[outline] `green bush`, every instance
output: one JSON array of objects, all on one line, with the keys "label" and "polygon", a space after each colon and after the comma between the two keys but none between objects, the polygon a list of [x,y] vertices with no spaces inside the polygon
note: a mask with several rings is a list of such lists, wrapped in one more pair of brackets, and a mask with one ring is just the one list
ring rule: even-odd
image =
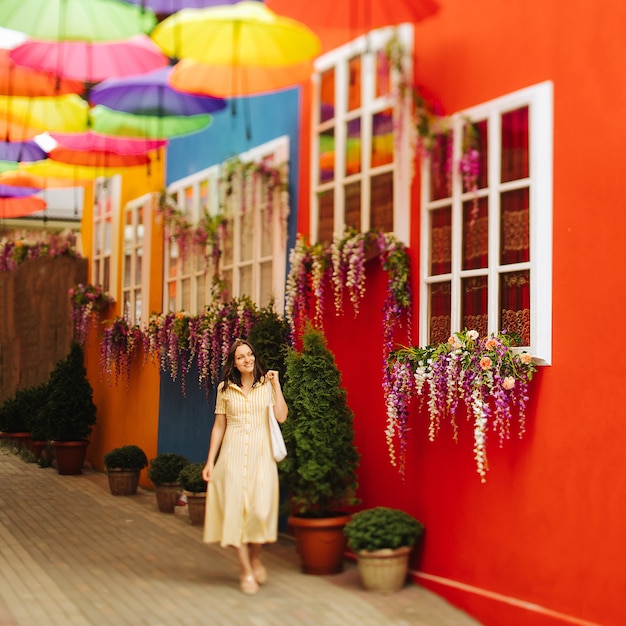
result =
[{"label": "green bush", "polygon": [[181,471],[189,462],[187,458],[181,454],[171,453],[160,453],[154,458],[150,460],[148,467],[147,474],[151,481],[156,485],[167,483],[174,483],[178,482],[178,478]]},{"label": "green bush", "polygon": [[148,462],[146,454],[139,446],[131,444],[119,447],[111,450],[104,455],[104,464],[106,468],[110,468],[135,469],[140,470],[146,467]]},{"label": "green bush", "polygon": [[24,432],[26,431],[26,427],[23,413],[20,410],[19,402],[17,396],[14,396],[6,399],[0,408],[0,431],[9,433]]},{"label": "green bush", "polygon": [[287,457],[279,465],[280,475],[289,491],[292,510],[301,515],[312,517],[328,517],[345,506],[358,503],[355,493],[358,485],[356,473],[360,457],[354,444],[353,414],[346,401],[346,391],[341,382],[341,376],[332,353],[328,348],[323,333],[309,325],[302,336],[303,347],[301,352],[293,349],[287,353],[284,395],[289,409],[288,420],[281,426],[288,453]]},{"label": "green bush", "polygon": [[194,493],[201,493],[205,492],[207,488],[207,484],[202,475],[202,471],[204,467],[204,463],[198,462],[186,465],[179,473],[178,481],[184,490]]},{"label": "green bush", "polygon": [[422,523],[409,514],[401,510],[381,506],[363,510],[354,514],[344,528],[344,535],[350,548],[356,552],[363,550],[372,551],[386,548],[393,549],[401,547],[411,547],[423,535],[424,527]]},{"label": "green bush", "polygon": [[46,441],[50,439],[43,409],[46,405],[49,395],[49,386],[45,383],[25,389],[20,401],[24,412],[24,418],[27,430],[31,434],[33,441]]}]

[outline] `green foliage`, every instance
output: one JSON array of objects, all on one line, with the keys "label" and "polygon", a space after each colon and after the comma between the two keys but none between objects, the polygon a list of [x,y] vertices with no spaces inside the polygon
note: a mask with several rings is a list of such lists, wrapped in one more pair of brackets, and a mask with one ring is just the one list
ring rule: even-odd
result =
[{"label": "green foliage", "polygon": [[178,482],[178,478],[181,471],[189,462],[185,456],[175,453],[160,453],[154,458],[150,460],[148,467],[147,474],[150,479],[155,485],[167,483],[173,483]]},{"label": "green foliage", "polygon": [[207,484],[202,475],[204,464],[200,462],[187,464],[179,473],[178,480],[184,490],[194,493],[201,493],[205,492],[207,488]]},{"label": "green foliage", "polygon": [[359,461],[359,455],[354,444],[353,414],[346,401],[346,390],[341,384],[341,375],[336,365],[333,355],[327,347],[323,333],[309,325],[302,336],[303,347],[301,353],[293,349],[287,353],[284,393],[289,409],[289,416],[282,428],[288,452],[287,458],[279,464],[280,473],[289,489],[292,505],[298,513],[311,516],[324,517],[334,509],[359,502],[355,495],[358,484],[356,473]]},{"label": "green foliage", "polygon": [[140,470],[146,467],[148,462],[146,454],[139,446],[131,444],[119,447],[111,450],[104,455],[104,463],[105,467],[110,468],[135,469]]},{"label": "green foliage", "polygon": [[424,534],[424,527],[422,523],[402,510],[379,506],[355,513],[344,528],[344,534],[350,548],[356,552],[363,550],[372,551],[386,548],[391,549],[402,547],[411,547]]},{"label": "green foliage", "polygon": [[0,431],[9,432],[30,432],[34,440],[47,440],[46,426],[39,417],[41,411],[47,402],[48,388],[46,384],[41,384],[19,390],[0,407]]},{"label": "green foliage", "polygon": [[51,373],[48,384],[49,394],[40,416],[45,425],[45,429],[50,439],[60,441],[80,441],[88,439],[96,422],[96,407],[93,401],[93,390],[89,382],[83,360],[84,356],[83,349],[78,343],[74,342],[67,357],[59,361]]},{"label": "green foliage", "polygon": [[248,334],[248,338],[261,358],[266,368],[278,371],[283,381],[285,373],[285,361],[286,353],[289,347],[289,326],[286,318],[278,315],[275,311],[272,303],[267,307],[261,308]]},{"label": "green foliage", "polygon": [[0,431],[12,433],[19,432],[25,432],[26,428],[23,414],[21,413],[17,397],[15,396],[6,399],[0,408]]}]

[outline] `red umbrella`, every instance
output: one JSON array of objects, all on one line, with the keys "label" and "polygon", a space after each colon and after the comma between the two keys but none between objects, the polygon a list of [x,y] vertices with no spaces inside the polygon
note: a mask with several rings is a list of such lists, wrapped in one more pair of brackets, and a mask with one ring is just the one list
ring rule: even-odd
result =
[{"label": "red umbrella", "polygon": [[108,151],[94,151],[74,150],[60,146],[51,150],[48,155],[51,160],[74,165],[109,168],[114,167],[126,167],[140,165],[145,165],[150,163],[150,158],[145,154],[123,155]]},{"label": "red umbrella", "polygon": [[105,151],[123,155],[144,154],[149,151],[157,149],[166,145],[168,140],[162,139],[150,139],[138,137],[121,137],[108,135],[91,131],[87,131],[83,133],[50,133],[51,137],[64,147],[75,150],[92,151]]},{"label": "red umbrella", "polygon": [[33,195],[25,197],[12,197],[0,196],[0,219],[23,217],[42,210],[46,208],[46,201],[37,196]]}]

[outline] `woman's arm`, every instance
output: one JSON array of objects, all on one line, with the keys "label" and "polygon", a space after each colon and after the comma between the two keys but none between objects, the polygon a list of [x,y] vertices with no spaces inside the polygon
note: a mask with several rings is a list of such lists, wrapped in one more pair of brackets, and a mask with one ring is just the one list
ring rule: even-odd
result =
[{"label": "woman's arm", "polygon": [[205,481],[210,482],[212,478],[213,467],[214,467],[216,457],[221,445],[226,427],[226,414],[216,414],[214,424],[211,432],[210,443],[207,461],[204,468],[203,467],[202,475]]},{"label": "woman's arm", "polygon": [[275,402],[274,405],[274,411],[276,418],[279,423],[283,423],[287,420],[288,408],[284,398],[279,379],[279,373],[275,370],[269,370],[266,375],[266,378],[272,383],[273,393]]}]

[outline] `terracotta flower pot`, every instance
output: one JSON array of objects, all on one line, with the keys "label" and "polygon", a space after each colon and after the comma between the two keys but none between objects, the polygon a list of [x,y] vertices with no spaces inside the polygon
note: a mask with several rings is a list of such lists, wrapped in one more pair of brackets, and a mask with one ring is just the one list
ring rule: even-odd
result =
[{"label": "terracotta flower pot", "polygon": [[86,451],[89,441],[52,441],[51,444],[54,450],[58,475],[77,475],[82,473],[82,469],[84,465],[86,455]]},{"label": "terracotta flower pot", "polygon": [[396,549],[383,549],[372,551],[362,550],[357,553],[357,566],[364,587],[369,590],[384,593],[392,593],[400,590],[404,585],[407,577],[409,556],[411,547],[401,547]]}]

